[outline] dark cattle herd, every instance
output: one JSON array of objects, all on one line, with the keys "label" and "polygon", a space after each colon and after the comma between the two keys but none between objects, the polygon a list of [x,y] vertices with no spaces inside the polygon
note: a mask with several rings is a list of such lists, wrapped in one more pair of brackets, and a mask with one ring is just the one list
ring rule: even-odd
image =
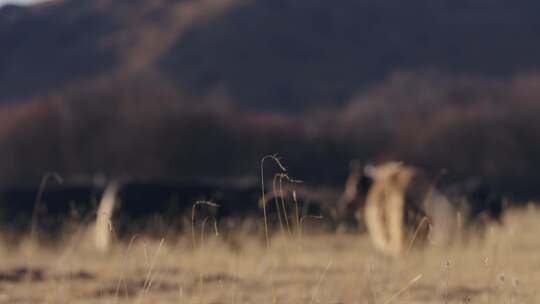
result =
[{"label": "dark cattle herd", "polygon": [[34,225],[42,237],[52,240],[61,234],[63,229],[67,229],[70,224],[76,224],[91,221],[99,202],[101,190],[90,185],[68,184],[64,185],[52,185],[40,190],[38,186],[20,186],[3,189],[0,193],[0,227],[5,237],[16,239],[24,233],[30,233]]},{"label": "dark cattle herd", "polygon": [[248,182],[230,182],[198,180],[165,181],[119,180],[99,185],[91,183],[68,183],[30,187],[17,186],[0,188],[0,228],[5,239],[18,240],[29,234],[43,241],[54,243],[77,229],[87,229],[95,234],[95,246],[106,251],[112,237],[125,240],[136,234],[161,237],[192,229],[193,225],[205,222],[226,233],[235,229],[261,229],[263,215],[272,232],[286,231],[300,224],[329,231],[368,231],[375,248],[384,254],[399,255],[411,240],[418,244],[447,243],[459,231],[465,235],[484,230],[490,223],[502,223],[504,207],[502,196],[480,178],[472,178],[450,183],[431,177],[421,169],[397,162],[389,162],[364,168],[354,165],[342,189],[327,187],[310,187],[302,183],[266,182],[266,192],[263,199],[260,181]]}]

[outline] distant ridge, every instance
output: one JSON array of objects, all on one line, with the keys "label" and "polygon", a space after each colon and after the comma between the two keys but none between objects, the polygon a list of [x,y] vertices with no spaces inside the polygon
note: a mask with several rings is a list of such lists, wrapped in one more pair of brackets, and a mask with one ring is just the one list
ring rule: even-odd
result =
[{"label": "distant ridge", "polygon": [[195,94],[204,94],[213,88],[226,92],[234,103],[252,109],[286,112],[303,110],[321,105],[339,105],[351,97],[357,90],[385,78],[396,69],[433,69],[453,73],[504,78],[517,72],[535,72],[540,65],[540,22],[537,16],[540,3],[533,0],[509,1],[449,1],[416,0],[404,2],[399,0],[342,0],[336,1],[290,0],[192,0],[66,0],[26,7],[8,5],[0,8],[0,102],[16,102],[49,93],[60,94],[69,86],[100,83],[128,85],[132,83],[152,85],[156,82]]}]

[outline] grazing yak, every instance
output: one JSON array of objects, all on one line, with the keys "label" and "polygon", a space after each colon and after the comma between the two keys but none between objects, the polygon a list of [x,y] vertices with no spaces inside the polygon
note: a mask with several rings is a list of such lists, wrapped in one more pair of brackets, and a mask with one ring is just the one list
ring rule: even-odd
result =
[{"label": "grazing yak", "polygon": [[376,166],[366,166],[365,174],[374,180],[368,194],[363,212],[365,223],[375,248],[384,253],[392,255],[397,255],[401,253],[408,242],[414,241],[418,243],[425,242],[431,229],[431,223],[423,205],[424,199],[432,188],[428,180],[421,171],[398,162],[391,162]]},{"label": "grazing yak", "polygon": [[337,231],[342,232],[358,230],[358,223],[354,213],[360,207],[364,201],[372,180],[363,174],[358,163],[353,161],[350,167],[350,172],[345,182],[343,189],[325,186],[311,186],[301,183],[269,184],[267,189],[272,189],[266,193],[264,204],[262,198],[258,206],[266,208],[268,218],[271,228],[282,227],[289,221],[296,223],[297,218],[306,220],[315,218],[316,220],[306,221],[311,230]]},{"label": "grazing yak", "polygon": [[[459,182],[454,182],[444,186],[444,184],[439,187],[452,203],[458,211],[458,226],[467,232],[475,232],[482,235],[490,222],[502,224],[502,218],[504,210],[504,201],[501,195],[487,184],[480,179],[472,177]],[[463,236],[467,237],[469,233],[467,233]]]},{"label": "grazing yak", "polygon": [[357,217],[364,220],[374,246],[380,252],[394,256],[399,255],[413,246],[421,246],[430,242],[434,244],[449,244],[457,234],[457,231],[468,233],[473,227],[484,227],[491,220],[500,221],[502,213],[502,198],[480,183],[469,182],[442,187],[438,187],[433,179],[420,169],[416,167],[405,165],[400,162],[388,162],[377,166],[367,166],[364,173],[374,180],[368,193],[363,210],[359,209],[357,213]]}]

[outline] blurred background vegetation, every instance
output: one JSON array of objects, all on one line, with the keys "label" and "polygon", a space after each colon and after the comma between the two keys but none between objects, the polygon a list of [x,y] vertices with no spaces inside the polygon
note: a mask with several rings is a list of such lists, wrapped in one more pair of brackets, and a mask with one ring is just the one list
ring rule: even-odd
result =
[{"label": "blurred background vegetation", "polygon": [[505,193],[522,198],[538,198],[540,193],[540,124],[537,117],[540,113],[540,22],[537,16],[540,5],[537,1],[421,0],[341,0],[337,1],[219,0],[53,0],[28,6],[6,5],[0,8],[0,185],[37,184],[45,172],[55,171],[66,179],[89,178],[101,174],[111,178],[175,179],[185,177],[231,178],[257,176],[261,156],[275,152],[284,157],[292,173],[307,182],[343,185],[351,158],[364,163],[397,158],[424,167],[436,174],[444,169],[452,177],[481,176]]}]

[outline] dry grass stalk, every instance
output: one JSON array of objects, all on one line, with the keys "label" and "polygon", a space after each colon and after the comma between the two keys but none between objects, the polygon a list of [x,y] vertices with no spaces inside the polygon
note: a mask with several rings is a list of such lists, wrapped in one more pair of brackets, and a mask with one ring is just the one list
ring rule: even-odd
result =
[{"label": "dry grass stalk", "polygon": [[419,232],[422,227],[422,226],[425,222],[428,226],[428,239],[430,238],[429,235],[430,235],[433,228],[431,222],[427,216],[424,216],[417,227],[416,228],[412,238],[409,244],[407,251],[408,254],[412,248],[413,247]]},{"label": "dry grass stalk", "polygon": [[159,244],[154,254],[150,264],[149,267],[147,274],[146,274],[142,289],[139,293],[139,295],[136,302],[134,303],[141,303],[144,295],[148,294],[151,288],[155,278],[155,276],[153,276],[153,273],[159,252],[163,245],[165,239],[161,239]]},{"label": "dry grass stalk", "polygon": [[444,265],[446,270],[447,270],[446,277],[445,285],[444,298],[445,304],[448,304],[448,295],[450,276],[450,272],[451,264],[449,260],[447,260]]},{"label": "dry grass stalk", "polygon": [[192,240],[192,244],[194,249],[197,247],[196,244],[196,238],[195,225],[196,207],[199,205],[206,205],[206,206],[218,208],[220,206],[219,205],[209,201],[198,201],[192,206],[191,221]]},{"label": "dry grass stalk", "polygon": [[118,302],[121,284],[124,283],[124,287],[126,291],[126,297],[128,293],[125,279],[125,271],[127,267],[126,266],[130,251],[134,242],[137,237],[137,235],[133,235],[130,240],[127,246],[126,250],[122,259],[120,277],[119,277],[115,291],[114,298],[114,304]]},{"label": "dry grass stalk", "polygon": [[[276,207],[277,214],[278,218],[278,220],[282,234],[285,234],[285,230],[283,222],[281,215],[281,210],[280,203],[279,199],[282,194],[281,191],[279,194],[277,193],[276,180],[280,177],[281,173],[276,173],[273,178],[272,184],[273,190],[273,197]],[[286,213],[285,206],[283,206],[283,213],[285,218],[287,217]]]},{"label": "dry grass stalk", "polygon": [[282,164],[281,160],[275,154],[273,155],[266,155],[262,158],[260,163],[261,181],[262,198],[263,206],[263,213],[265,233],[265,239],[267,248],[269,248],[270,243],[269,242],[269,234],[266,204],[264,180],[264,164],[265,160],[269,159],[274,161],[282,172],[286,172],[287,171],[286,167]]},{"label": "dry grass stalk", "polygon": [[[62,185],[63,180],[60,175],[54,172],[47,172],[43,177],[40,182],[37,195],[35,200],[31,218],[29,236],[30,246],[33,247],[32,245],[37,242],[36,234],[37,232],[37,226],[38,214],[41,207],[42,196],[47,184],[49,179],[53,179]],[[31,274],[33,270],[33,264],[32,262],[33,258],[34,248],[30,248],[28,252],[26,264],[28,270],[28,274]],[[26,281],[29,281],[30,277],[27,276]]]},{"label": "dry grass stalk", "polygon": [[414,285],[414,284],[422,278],[422,274],[419,274],[414,278],[404,287],[394,294],[384,302],[384,304],[388,304],[392,302]]},{"label": "dry grass stalk", "polygon": [[312,295],[310,302],[312,304],[314,303],[316,298],[318,294],[322,283],[326,275],[333,263],[333,261],[330,261],[327,265],[325,269],[321,275],[313,292]]},{"label": "dry grass stalk", "polygon": [[42,199],[43,194],[49,179],[52,179],[56,181],[60,184],[62,184],[63,180],[60,175],[54,172],[50,172],[45,174],[41,180],[38,190],[38,192],[35,200],[34,207],[31,219],[30,227],[30,231],[29,235],[31,240],[35,240],[35,236],[37,229],[37,216],[41,206],[40,206]]},{"label": "dry grass stalk", "polygon": [[297,199],[296,191],[293,190],[292,195],[295,208],[295,217],[296,225],[295,223],[296,229],[296,233],[299,238],[301,237],[300,226],[300,218],[299,205]]},{"label": "dry grass stalk", "polygon": [[300,220],[300,235],[299,233],[300,239],[302,238],[303,230],[303,224],[306,219],[310,219],[323,220],[324,218],[325,217],[318,215],[320,216],[312,215],[303,215]]}]

